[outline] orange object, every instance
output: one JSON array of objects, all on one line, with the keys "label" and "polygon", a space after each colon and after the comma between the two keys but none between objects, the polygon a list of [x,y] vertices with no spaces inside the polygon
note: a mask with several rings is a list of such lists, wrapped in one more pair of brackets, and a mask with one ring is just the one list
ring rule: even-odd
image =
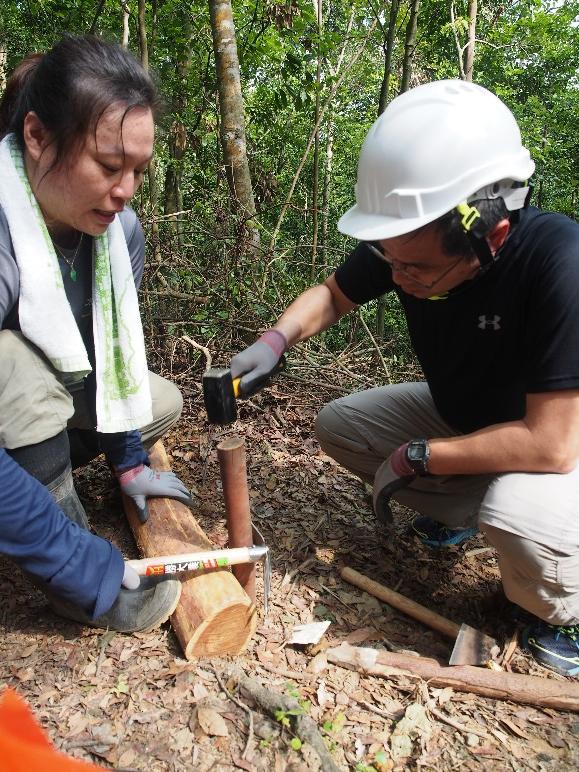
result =
[{"label": "orange object", "polygon": [[30,772],[30,770],[42,770],[42,772],[79,772],[102,771],[102,767],[71,758],[55,749],[39,724],[26,701],[8,686],[2,694],[0,705],[0,772]]}]

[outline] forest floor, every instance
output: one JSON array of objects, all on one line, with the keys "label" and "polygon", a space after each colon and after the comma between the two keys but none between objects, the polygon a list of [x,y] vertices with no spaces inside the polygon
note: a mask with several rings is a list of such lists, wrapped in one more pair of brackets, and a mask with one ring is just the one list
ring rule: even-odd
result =
[{"label": "forest floor", "polygon": [[[163,441],[174,470],[193,490],[199,505],[193,514],[216,549],[227,543],[216,443],[233,433],[245,437],[252,515],[271,550],[273,573],[268,614],[264,616],[261,566],[258,570],[259,623],[247,649],[239,655],[188,662],[169,624],[151,633],[131,636],[77,626],[52,614],[43,597],[4,561],[0,561],[0,689],[9,684],[24,696],[55,746],[66,753],[110,769],[155,772],[247,770],[269,772],[305,772],[320,769],[308,744],[299,745],[283,722],[268,714],[239,680],[266,687],[275,697],[294,697],[324,736],[335,770],[427,770],[447,772],[454,770],[576,770],[579,766],[579,714],[483,697],[477,694],[432,685],[407,672],[378,678],[328,663],[325,650],[344,643],[448,659],[453,642],[340,579],[340,569],[347,565],[454,621],[468,623],[496,637],[502,646],[503,670],[561,681],[567,680],[536,666],[527,651],[509,644],[524,625],[524,616],[507,602],[502,592],[495,553],[479,534],[457,548],[433,549],[422,545],[406,531],[411,513],[398,507],[394,526],[384,530],[376,524],[367,488],[322,453],[313,435],[313,420],[320,405],[334,394],[321,383],[280,376],[273,387],[240,406],[238,421],[225,429],[207,426],[198,376],[177,379],[186,399],[182,420]],[[77,487],[95,532],[116,542],[127,558],[138,557],[117,487],[104,463],[100,459],[76,473]],[[330,624],[319,647],[288,643],[294,626],[329,620]]]}]

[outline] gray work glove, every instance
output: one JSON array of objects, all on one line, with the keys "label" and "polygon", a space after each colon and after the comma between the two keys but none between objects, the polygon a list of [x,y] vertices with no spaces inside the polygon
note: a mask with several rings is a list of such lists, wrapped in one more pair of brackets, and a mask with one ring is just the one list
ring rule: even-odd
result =
[{"label": "gray work glove", "polygon": [[230,368],[233,381],[243,375],[239,384],[239,396],[246,398],[252,396],[271,384],[269,376],[276,369],[281,357],[288,347],[286,338],[281,332],[275,329],[271,329],[266,332],[253,344],[243,351],[235,355],[231,361]]},{"label": "gray work glove", "polygon": [[182,481],[172,472],[157,472],[144,464],[121,473],[117,473],[121,490],[127,495],[132,498],[135,504],[140,523],[145,523],[148,519],[149,514],[147,501],[147,497],[164,497],[174,499],[189,506],[195,506],[195,502],[191,497],[189,491]]},{"label": "gray work glove", "polygon": [[406,455],[406,451],[410,443],[406,443],[394,451],[384,463],[377,470],[374,481],[373,494],[373,504],[375,513],[380,523],[384,524],[393,522],[393,517],[390,505],[390,499],[395,492],[409,485],[414,481],[416,474],[409,462]]}]

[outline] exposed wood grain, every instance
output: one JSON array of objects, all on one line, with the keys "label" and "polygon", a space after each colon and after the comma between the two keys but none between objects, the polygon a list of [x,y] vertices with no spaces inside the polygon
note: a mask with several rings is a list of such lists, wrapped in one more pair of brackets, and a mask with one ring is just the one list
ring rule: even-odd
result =
[{"label": "exposed wood grain", "polygon": [[[186,572],[182,579],[182,592],[179,604],[171,619],[172,626],[188,660],[193,660],[203,657],[240,653],[246,648],[256,629],[257,615],[254,604],[228,568],[218,568],[205,571]],[[149,519],[144,525],[139,522],[132,500],[123,495],[124,505],[128,520],[140,552],[143,557],[210,550],[214,548],[195,519],[191,510],[185,505],[172,499],[160,498],[149,499]],[[158,471],[170,471],[170,465],[162,443],[158,441],[150,452],[151,466]]]}]

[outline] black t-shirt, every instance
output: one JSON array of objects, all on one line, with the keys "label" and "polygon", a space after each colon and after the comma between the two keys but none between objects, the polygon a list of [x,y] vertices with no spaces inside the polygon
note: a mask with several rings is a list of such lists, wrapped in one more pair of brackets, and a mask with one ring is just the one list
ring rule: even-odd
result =
[{"label": "black t-shirt", "polygon": [[352,302],[361,304],[390,291],[396,292],[404,309],[412,345],[420,362],[437,408],[443,418],[458,431],[466,433],[491,425],[524,418],[526,394],[579,388],[579,225],[564,216],[531,208],[522,213],[520,222],[501,250],[499,259],[483,274],[451,291],[445,300],[419,299],[405,293],[393,283],[391,269],[361,243],[335,272],[337,285]]}]

